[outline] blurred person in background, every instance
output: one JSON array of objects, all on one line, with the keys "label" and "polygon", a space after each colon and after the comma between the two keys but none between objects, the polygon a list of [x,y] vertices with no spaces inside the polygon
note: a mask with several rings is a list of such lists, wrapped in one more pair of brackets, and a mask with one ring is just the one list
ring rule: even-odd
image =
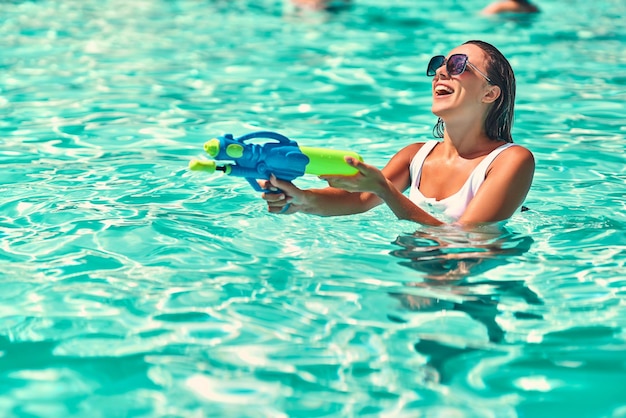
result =
[{"label": "blurred person in background", "polygon": [[526,0],[501,0],[503,1],[498,1],[491,4],[484,9],[481,13],[491,15],[491,14],[510,13],[535,13],[539,12],[538,7]]},{"label": "blurred person in background", "polygon": [[297,8],[307,10],[325,10],[327,11],[341,9],[345,8],[351,5],[351,0],[289,0],[291,4]]}]

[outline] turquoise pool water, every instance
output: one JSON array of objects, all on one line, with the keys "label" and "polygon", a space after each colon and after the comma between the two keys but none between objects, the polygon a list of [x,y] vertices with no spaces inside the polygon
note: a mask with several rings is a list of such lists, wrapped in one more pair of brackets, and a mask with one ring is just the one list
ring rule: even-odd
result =
[{"label": "turquoise pool water", "polygon": [[[437,2],[355,0],[352,9],[334,14],[297,14],[278,1],[135,0],[33,1],[2,1],[0,17],[0,299],[0,415],[4,417],[332,417],[336,416],[437,417],[626,417],[626,171],[624,119],[626,115],[626,4],[621,0],[552,2],[536,0],[544,11],[538,16],[486,18],[476,12],[488,2],[444,0]],[[534,152],[538,163],[534,185],[525,204],[531,210],[514,216],[500,233],[468,234],[397,221],[384,206],[363,215],[337,218],[269,215],[260,199],[242,179],[187,171],[188,160],[201,157],[205,140],[227,132],[239,135],[259,129],[279,131],[304,145],[353,150],[380,167],[401,146],[431,138],[430,81],[424,74],[428,58],[476,37],[495,44],[509,57],[519,80],[514,138]],[[314,176],[296,180],[303,187],[322,185]]]}]

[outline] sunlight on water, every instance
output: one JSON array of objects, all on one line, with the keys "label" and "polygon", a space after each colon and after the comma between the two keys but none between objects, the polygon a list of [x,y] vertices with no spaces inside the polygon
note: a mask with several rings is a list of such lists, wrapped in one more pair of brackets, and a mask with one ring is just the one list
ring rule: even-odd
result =
[{"label": "sunlight on water", "polygon": [[[0,343],[1,415],[50,417],[167,416],[498,416],[625,416],[623,380],[626,375],[626,179],[623,117],[626,107],[625,7],[623,1],[538,2],[543,12],[533,16],[480,16],[483,1],[423,3],[401,0],[385,6],[370,0],[355,0],[352,8],[334,13],[299,13],[280,1],[11,1],[3,2],[0,96],[0,279]],[[347,218],[268,215],[261,200],[243,179],[188,171],[191,158],[205,158],[203,142],[225,132],[239,136],[254,130],[277,130],[306,146],[354,150],[379,167],[396,151],[411,142],[430,140],[435,119],[430,112],[430,79],[424,75],[427,60],[469,39],[483,39],[498,46],[511,60],[518,81],[514,139],[532,150],[538,162],[535,181],[525,204],[530,210],[515,215],[503,229],[466,234],[452,228],[426,228],[397,220],[385,207]],[[320,179],[308,175],[295,181],[303,187],[322,187]]]}]

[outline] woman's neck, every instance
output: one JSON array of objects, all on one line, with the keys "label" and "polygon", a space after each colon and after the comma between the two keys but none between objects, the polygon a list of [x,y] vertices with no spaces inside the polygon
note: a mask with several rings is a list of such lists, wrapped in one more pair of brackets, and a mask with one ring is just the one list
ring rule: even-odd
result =
[{"label": "woman's neck", "polygon": [[444,136],[444,142],[450,146],[446,148],[450,158],[455,154],[463,158],[469,159],[484,155],[501,145],[501,141],[494,141],[488,138],[481,125],[475,122],[467,123],[447,124],[445,125]]}]

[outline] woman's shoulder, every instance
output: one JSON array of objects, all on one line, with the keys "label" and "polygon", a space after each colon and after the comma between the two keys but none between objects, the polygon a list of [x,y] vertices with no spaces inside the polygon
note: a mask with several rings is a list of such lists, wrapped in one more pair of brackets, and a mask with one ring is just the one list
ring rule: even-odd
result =
[{"label": "woman's shoulder", "polygon": [[517,170],[521,169],[534,171],[535,165],[535,159],[533,153],[527,148],[521,145],[515,143],[510,145],[499,154],[491,166],[492,167],[497,169],[512,170]]},{"label": "woman's shoulder", "polygon": [[409,165],[415,156],[429,141],[425,142],[419,142],[410,144],[404,147],[397,152],[394,157],[395,160],[402,160]]},{"label": "woman's shoulder", "polygon": [[515,143],[511,143],[511,144],[502,154],[506,155],[506,159],[521,159],[523,160],[530,159],[534,160],[534,156],[532,152],[527,148],[519,144]]},{"label": "woman's shoulder", "polygon": [[422,142],[418,142],[410,144],[401,149],[398,153],[402,153],[415,154],[421,149],[428,144],[430,147],[430,143],[439,142],[435,140],[430,140],[428,141]]}]

